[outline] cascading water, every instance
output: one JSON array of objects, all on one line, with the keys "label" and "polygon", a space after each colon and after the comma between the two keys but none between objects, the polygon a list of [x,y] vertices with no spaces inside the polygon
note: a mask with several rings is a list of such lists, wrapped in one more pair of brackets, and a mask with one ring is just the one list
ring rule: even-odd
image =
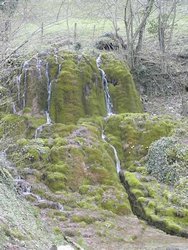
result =
[{"label": "cascading water", "polygon": [[111,99],[110,93],[109,90],[108,83],[105,72],[100,67],[102,62],[101,57],[101,56],[100,54],[96,61],[97,66],[101,74],[103,87],[104,90],[105,100],[107,112],[107,116],[109,116],[113,114],[113,105]]},{"label": "cascading water", "polygon": [[51,125],[52,123],[50,116],[50,109],[51,93],[51,83],[49,75],[49,65],[47,61],[46,66],[46,71],[45,71],[47,82],[47,90],[48,94],[47,99],[47,109],[45,113],[46,113],[46,122],[47,123],[43,124],[36,129],[35,134],[35,139],[37,139],[39,134],[42,132],[46,125]]},{"label": "cascading water", "polygon": [[46,124],[42,124],[42,125],[38,127],[35,131],[35,139],[37,139],[39,134],[42,132]]},{"label": "cascading water", "polygon": [[36,202],[38,202],[34,204],[40,206],[41,203],[46,204],[52,208],[57,209],[60,211],[63,211],[63,206],[59,203],[44,199],[38,195],[33,193],[32,192],[32,187],[30,183],[22,178],[21,177],[18,173],[18,171],[15,165],[12,164],[7,158],[5,151],[0,151],[0,167],[3,167],[7,169],[11,174],[13,178],[14,182],[14,184],[18,193],[22,196],[27,197],[29,196],[35,198]]},{"label": "cascading water", "polygon": [[14,114],[18,113],[16,111],[16,107],[15,102],[12,102],[12,108],[13,114]]},{"label": "cascading water", "polygon": [[109,145],[113,150],[115,158],[116,164],[116,170],[118,174],[119,174],[121,170],[121,166],[119,158],[117,152],[116,148],[111,144],[108,142],[107,143],[106,137],[104,133],[104,130],[102,130],[102,138],[104,142],[109,144]]},{"label": "cascading water", "polygon": [[62,65],[60,64],[58,64],[58,76],[60,74],[62,67]]},{"label": "cascading water", "polygon": [[[101,55],[98,55],[100,56],[96,59],[96,63],[99,70],[101,74],[103,87],[104,91],[107,114],[107,118],[108,117],[112,115],[113,115],[113,105],[111,100],[110,91],[109,93],[108,83],[105,72],[100,67],[102,62],[101,57]],[[116,148],[111,144],[108,142],[104,133],[104,129],[102,132],[102,137],[103,141],[104,141],[109,144],[109,145],[113,150],[116,163],[116,170],[118,174],[119,174],[121,170],[121,166],[119,158],[117,152]]]},{"label": "cascading water", "polygon": [[21,97],[20,93],[21,89],[20,91],[21,87],[21,78],[22,74],[18,75],[16,80],[17,90],[17,100],[19,107],[21,102],[21,98],[20,95]]},{"label": "cascading water", "polygon": [[51,124],[51,120],[49,112],[50,112],[50,108],[51,94],[51,83],[49,75],[49,65],[50,64],[46,63],[46,71],[47,87],[48,95],[47,100],[47,104],[46,119],[47,119],[46,124],[49,124],[47,125]]}]

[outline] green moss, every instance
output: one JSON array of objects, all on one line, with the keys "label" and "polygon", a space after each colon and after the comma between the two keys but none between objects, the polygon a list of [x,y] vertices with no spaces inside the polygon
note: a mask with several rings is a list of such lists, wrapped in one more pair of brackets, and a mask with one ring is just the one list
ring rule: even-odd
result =
[{"label": "green moss", "polygon": [[53,230],[56,235],[62,235],[63,234],[61,228],[57,227],[54,227]]},{"label": "green moss", "polygon": [[13,239],[16,238],[14,239],[20,240],[20,241],[25,239],[25,237],[19,230],[15,229],[8,229],[8,227],[5,231],[6,236],[7,236]]},{"label": "green moss", "polygon": [[28,143],[29,143],[27,139],[23,138],[19,140],[17,140],[17,144],[22,147],[28,145]]},{"label": "green moss", "polygon": [[162,216],[166,216],[171,217],[175,216],[176,212],[176,209],[173,207],[167,207],[169,208],[161,207],[157,207],[156,209],[157,213],[161,215]]},{"label": "green moss", "polygon": [[79,193],[84,194],[88,193],[89,189],[90,186],[88,185],[82,185],[79,189]]},{"label": "green moss", "polygon": [[10,137],[13,138],[17,138],[21,137],[21,138],[25,135],[27,128],[27,119],[26,119],[23,117],[16,115],[11,114],[7,114],[2,116],[1,121],[0,128],[2,132],[2,135],[6,136],[6,138]]},{"label": "green moss", "polygon": [[115,58],[113,54],[105,54],[101,57],[103,62],[102,67],[106,73],[109,84],[110,93],[111,95],[115,113],[121,113],[130,112],[134,113],[137,112],[142,112],[143,110],[141,102],[131,75],[127,65],[122,61]]},{"label": "green moss", "polygon": [[147,198],[140,196],[142,197],[138,197],[138,202],[143,203],[143,204],[147,203]]},{"label": "green moss", "polygon": [[66,175],[63,174],[58,172],[51,172],[47,173],[46,181],[45,182],[49,187],[51,190],[56,191],[60,191],[64,189],[65,189],[66,185]]},{"label": "green moss", "polygon": [[24,114],[31,113],[31,108],[27,107],[23,109],[23,112]]},{"label": "green moss", "polygon": [[92,224],[95,220],[95,218],[91,217],[88,215],[73,215],[71,219],[73,222],[79,222],[77,223],[84,222],[87,224]]},{"label": "green moss", "polygon": [[105,127],[105,131],[108,138],[112,138],[112,144],[117,145],[117,150],[123,167],[130,170],[131,167],[134,167],[136,171],[137,162],[147,155],[149,147],[150,147],[151,143],[161,138],[161,137],[170,135],[176,126],[176,122],[170,118],[166,117],[162,118],[158,117],[152,117],[146,114],[121,114],[112,116],[108,119]]},{"label": "green moss", "polygon": [[119,203],[118,201],[108,199],[108,200],[102,202],[101,205],[103,209],[111,211],[116,214],[121,215],[126,215],[130,214],[130,207],[128,203],[124,202]]},{"label": "green moss", "polygon": [[53,82],[52,87],[51,109],[50,112],[52,119],[56,122],[64,123],[68,124],[77,122],[80,117],[83,117],[95,115],[105,115],[105,109],[104,96],[101,81],[100,83],[99,73],[96,67],[95,62],[90,56],[88,60],[83,56],[79,64],[75,54],[70,54],[65,57],[62,67],[64,67],[57,79],[57,81]]},{"label": "green moss", "polygon": [[94,167],[96,166],[92,167],[91,172],[91,176],[90,174],[89,179],[92,181],[90,182],[95,184],[97,183],[110,185],[113,184],[114,180],[110,178],[111,176],[111,175],[107,169],[99,167]]},{"label": "green moss", "polygon": [[138,200],[139,197],[143,197],[144,195],[143,191],[140,190],[135,188],[132,188],[131,191]]},{"label": "green moss", "polygon": [[161,223],[161,221],[162,221],[160,217],[154,214],[150,214],[149,219],[150,217],[150,219],[154,224],[155,226],[155,223]]},{"label": "green moss", "polygon": [[182,230],[181,226],[178,225],[171,220],[169,219],[165,219],[164,221],[166,228],[167,231],[169,232],[173,232],[177,234],[180,234],[178,233]]},{"label": "green moss", "polygon": [[[149,185],[147,185],[148,196],[152,198],[156,197],[157,195],[157,189],[156,189],[154,184],[152,187],[152,183],[149,183]],[[154,189],[153,187],[154,185]]]},{"label": "green moss", "polygon": [[147,208],[154,209],[156,207],[156,203],[153,201],[151,200],[149,201],[147,206],[149,207]]},{"label": "green moss", "polygon": [[69,172],[69,167],[66,163],[62,162],[59,161],[58,164],[54,164],[49,166],[47,169],[47,171],[52,172],[57,172],[65,174],[68,174]]},{"label": "green moss", "polygon": [[142,188],[143,186],[141,182],[136,178],[135,174],[130,172],[126,172],[125,174],[125,178],[127,181],[130,187],[137,188]]}]

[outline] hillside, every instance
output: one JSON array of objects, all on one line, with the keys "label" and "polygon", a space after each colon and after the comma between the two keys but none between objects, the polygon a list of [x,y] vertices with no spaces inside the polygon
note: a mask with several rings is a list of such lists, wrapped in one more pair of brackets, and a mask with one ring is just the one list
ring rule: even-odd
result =
[{"label": "hillside", "polygon": [[[186,250],[188,245],[188,163],[187,76],[187,37],[183,35],[187,27],[178,30],[174,25],[175,34],[173,42],[166,59],[161,56],[160,48],[153,48],[155,33],[149,33],[148,28],[152,25],[156,13],[152,11],[146,27],[146,39],[143,43],[143,51],[136,54],[136,45],[131,59],[129,43],[123,34],[123,20],[119,17],[118,22],[118,35],[109,27],[113,23],[110,16],[102,12],[101,6],[110,6],[104,1],[89,2],[71,1],[49,1],[44,6],[43,1],[17,2],[9,9],[0,8],[2,21],[9,13],[12,26],[11,31],[2,40],[1,54],[0,87],[0,249],[31,249],[47,249],[51,250],[62,249],[115,249],[168,250],[173,249]],[[177,21],[177,25],[186,20],[187,4],[182,2],[177,8],[177,17],[182,15],[182,19]],[[123,0],[116,5],[112,5],[117,16],[122,17]],[[96,19],[99,26],[105,21],[105,25],[96,30]],[[61,34],[58,27],[67,29]],[[52,12],[47,14],[50,7]],[[86,41],[82,32],[87,36]],[[93,12],[88,16],[92,8]]]}]

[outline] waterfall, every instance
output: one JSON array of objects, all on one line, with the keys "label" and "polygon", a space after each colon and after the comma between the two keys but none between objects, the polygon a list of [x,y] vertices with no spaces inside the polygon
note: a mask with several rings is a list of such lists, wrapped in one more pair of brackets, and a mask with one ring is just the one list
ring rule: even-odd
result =
[{"label": "waterfall", "polygon": [[100,69],[102,76],[103,87],[104,89],[105,99],[107,111],[107,115],[109,116],[113,114],[113,110],[112,112],[113,107],[110,94],[109,91],[108,85],[108,81],[107,81],[105,72],[101,69]]},{"label": "waterfall", "polygon": [[[103,87],[104,91],[106,107],[107,111],[107,115],[108,117],[112,115],[113,115],[113,105],[112,103],[110,94],[108,86],[108,82],[104,70],[100,67],[102,62],[101,57],[101,55],[100,54],[96,60],[96,64],[101,74]],[[121,170],[121,166],[117,151],[115,147],[107,141],[106,137],[104,133],[104,130],[102,130],[102,138],[105,143],[109,143],[108,144],[113,150],[116,163],[116,170],[118,174],[119,174]]]},{"label": "waterfall", "polygon": [[101,57],[101,55],[98,55],[100,56],[96,59],[96,63],[99,70],[101,74],[102,80],[103,89],[104,89],[105,100],[107,112],[107,116],[109,116],[113,114],[113,105],[111,99],[110,93],[109,91],[108,82],[106,76],[106,75],[103,69],[101,69],[101,66],[100,68],[102,62]]},{"label": "waterfall", "polygon": [[106,137],[104,133],[104,130],[102,130],[102,137],[103,141],[109,145],[113,150],[115,158],[116,164],[116,170],[117,174],[119,174],[121,170],[121,166],[117,151],[115,147],[107,141]]},{"label": "waterfall", "polygon": [[35,139],[37,139],[39,134],[42,132],[46,124],[42,124],[42,125],[38,127],[35,131]]},{"label": "waterfall", "polygon": [[18,105],[20,106],[21,99],[20,96],[20,92],[21,82],[21,78],[22,74],[21,74],[19,75],[18,75],[16,80],[17,90],[17,97]]},{"label": "waterfall", "polygon": [[46,119],[46,124],[49,124],[47,125],[51,124],[51,120],[49,112],[50,112],[50,108],[51,94],[51,83],[49,75],[49,65],[50,64],[46,63],[46,70],[47,86],[48,95],[47,100],[47,104]]},{"label": "waterfall", "polygon": [[16,110],[15,102],[12,102],[12,108],[13,114],[16,114],[17,113]]},{"label": "waterfall", "polygon": [[60,74],[62,67],[62,65],[60,64],[58,64],[58,76]]},{"label": "waterfall", "polygon": [[48,92],[47,99],[47,110],[45,111],[46,117],[46,123],[41,125],[36,129],[35,134],[35,139],[37,139],[39,134],[42,132],[45,127],[45,126],[53,124],[52,123],[50,116],[50,110],[51,94],[51,83],[49,75],[49,65],[47,61],[46,66],[46,71],[45,71],[47,82],[47,94]]}]

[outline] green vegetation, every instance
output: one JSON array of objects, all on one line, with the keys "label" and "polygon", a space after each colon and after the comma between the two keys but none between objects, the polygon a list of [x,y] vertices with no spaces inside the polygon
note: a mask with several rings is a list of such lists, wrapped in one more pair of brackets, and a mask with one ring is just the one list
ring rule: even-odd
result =
[{"label": "green vegetation", "polygon": [[102,57],[102,63],[103,61],[102,67],[106,73],[109,84],[110,93],[112,98],[112,102],[114,107],[114,112],[118,114],[121,113],[136,113],[143,112],[143,110],[140,98],[138,95],[137,91],[128,67],[124,62],[118,59],[112,54],[104,54]]},{"label": "green vegetation", "polygon": [[31,206],[25,199],[19,197],[14,188],[13,179],[8,172],[1,165],[0,176],[0,183],[1,201],[0,212],[3,219],[0,225],[0,244],[2,248],[6,248],[10,243],[15,244],[19,247],[25,246],[28,249],[36,248],[40,247],[40,249],[46,249],[46,247],[50,248],[52,243],[56,241],[55,237],[53,235],[52,230],[50,233],[50,228],[46,229],[40,218],[39,211]]},{"label": "green vegetation", "polygon": [[[96,64],[96,57],[91,54],[83,54],[61,51],[56,59],[51,51],[47,54],[40,57],[42,61],[40,71],[36,66],[37,61],[35,57],[31,59],[27,72],[22,69],[20,96],[24,94],[25,72],[27,74],[26,107],[20,106],[17,90],[13,80],[8,83],[9,87],[13,89],[12,101],[16,104],[17,114],[10,114],[7,107],[0,114],[0,134],[3,145],[2,150],[6,149],[7,157],[16,166],[20,176],[31,184],[33,194],[27,195],[27,200],[37,205],[53,223],[52,234],[62,238],[62,229],[70,223],[78,224],[82,228],[93,227],[100,225],[95,234],[101,237],[108,237],[109,233],[105,228],[111,228],[115,226],[106,222],[108,215],[116,218],[128,216],[133,212],[157,227],[169,233],[187,237],[188,218],[187,205],[187,181],[183,177],[186,172],[187,160],[187,148],[183,140],[186,135],[187,125],[185,121],[179,120],[178,121],[166,116],[153,116],[143,113],[141,102],[128,68],[125,63],[117,59],[110,53],[102,53],[102,67],[106,72],[115,112],[120,113],[104,118],[106,112],[104,95],[101,76]],[[7,227],[5,222],[2,239],[12,237],[21,241],[28,241],[27,235],[21,230]],[[116,163],[113,150],[110,144],[116,147],[121,163],[121,167],[126,170],[125,175],[125,190],[120,183],[116,170]],[[52,86],[50,109],[51,124],[46,124],[45,112],[47,108],[47,84],[48,76]],[[0,174],[4,179],[9,178],[9,173],[1,170]],[[67,234],[77,238],[78,233],[71,229]],[[44,124],[37,138],[35,138],[36,129]],[[6,97],[9,93],[2,87],[0,93]],[[62,205],[66,212],[56,210]],[[175,189],[171,190],[167,185],[174,185]],[[106,142],[102,137],[102,130],[105,134]],[[98,213],[106,215],[98,218]],[[59,72],[59,64],[61,64],[61,69]],[[166,183],[161,185],[160,181]]]},{"label": "green vegetation", "polygon": [[[188,172],[187,168],[188,158],[188,148],[186,144],[172,137],[167,137],[161,139],[157,141],[152,144],[148,153],[148,162],[147,167],[148,173],[149,173],[154,176],[158,179],[158,181],[167,183],[172,185],[173,184],[178,181],[182,177],[187,176]],[[159,166],[163,166],[162,168]]]},{"label": "green vegetation", "polygon": [[99,76],[99,72],[96,66],[96,63],[94,58],[87,56],[82,55],[80,60],[77,55],[72,53],[68,53],[64,52],[63,56],[64,60],[62,65],[63,69],[57,79],[53,84],[52,89],[52,95],[51,108],[50,112],[53,120],[57,122],[69,124],[77,122],[79,118],[84,117],[95,115],[101,115],[101,116],[105,114],[105,109],[104,96],[102,87],[102,83]]},{"label": "green vegetation", "polygon": [[135,173],[126,172],[125,179],[123,183],[129,195],[129,199],[132,207],[135,214],[146,220],[151,224],[163,230],[168,233],[179,235],[187,237],[188,220],[187,219],[187,211],[179,202],[174,202],[173,197],[174,195],[178,195],[175,190],[173,191],[167,186],[158,184],[157,180],[151,180],[149,181],[146,179],[150,177],[145,177],[145,182],[142,175]]},{"label": "green vegetation", "polygon": [[122,167],[125,167],[129,169],[133,168],[137,162],[144,158],[147,155],[149,147],[151,143],[165,136],[169,136],[174,130],[177,125],[177,121],[176,121],[169,117],[160,117],[150,116],[147,114],[122,114],[114,116],[108,118],[105,128],[105,131],[111,143],[117,148],[120,159],[121,159]]}]

